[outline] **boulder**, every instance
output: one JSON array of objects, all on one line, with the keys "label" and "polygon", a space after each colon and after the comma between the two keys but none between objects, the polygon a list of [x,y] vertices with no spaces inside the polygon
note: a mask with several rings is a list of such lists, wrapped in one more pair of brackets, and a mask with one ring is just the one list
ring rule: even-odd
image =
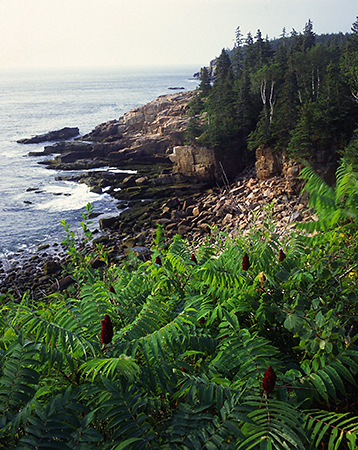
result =
[{"label": "boulder", "polygon": [[256,163],[255,163],[257,178],[260,180],[267,180],[279,174],[281,170],[278,158],[277,153],[273,152],[270,148],[264,147],[259,147],[256,151]]},{"label": "boulder", "polygon": [[99,219],[99,223],[101,230],[109,229],[113,229],[117,227],[118,226],[119,218],[120,217],[108,217],[106,218],[101,218]]},{"label": "boulder", "polygon": [[43,270],[45,276],[48,275],[54,274],[58,272],[63,269],[62,268],[61,266],[57,261],[51,260],[45,262]]},{"label": "boulder", "polygon": [[215,181],[215,173],[217,169],[217,165],[215,152],[213,149],[209,149],[205,147],[200,147],[185,145],[187,146],[178,146],[174,147],[173,152],[169,157],[174,164],[173,172],[190,180],[193,180],[201,182],[208,182],[210,183]]},{"label": "boulder", "polygon": [[71,276],[67,276],[63,278],[62,278],[54,283],[51,287],[52,291],[56,292],[57,291],[61,291],[67,289],[71,284],[75,283],[75,281]]}]

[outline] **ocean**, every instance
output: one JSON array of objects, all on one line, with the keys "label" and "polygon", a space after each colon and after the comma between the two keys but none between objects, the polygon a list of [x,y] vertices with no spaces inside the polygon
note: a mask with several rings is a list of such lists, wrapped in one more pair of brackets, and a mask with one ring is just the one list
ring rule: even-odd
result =
[{"label": "ocean", "polygon": [[38,163],[45,157],[28,156],[29,151],[40,151],[49,143],[35,144],[17,144],[17,140],[65,127],[79,127],[81,135],[88,133],[99,124],[113,119],[117,119],[132,108],[146,104],[158,96],[175,92],[168,88],[181,87],[190,90],[197,88],[197,80],[192,78],[192,74],[197,71],[196,67],[172,67],[168,68],[80,69],[29,71],[12,70],[0,71],[0,259],[5,259],[14,254],[25,251],[35,251],[39,245],[61,241],[65,235],[60,220],[64,219],[71,224],[73,231],[80,233],[80,222],[87,203],[92,203],[96,212],[102,217],[118,214],[117,202],[106,193],[96,194],[89,192],[89,188],[82,184],[55,180],[56,176],[61,175],[61,171],[50,170]]}]

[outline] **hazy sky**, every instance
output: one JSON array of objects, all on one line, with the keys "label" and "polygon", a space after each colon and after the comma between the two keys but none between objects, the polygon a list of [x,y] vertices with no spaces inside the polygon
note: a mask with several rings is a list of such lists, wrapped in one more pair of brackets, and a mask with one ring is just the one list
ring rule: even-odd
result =
[{"label": "hazy sky", "polygon": [[311,19],[316,33],[349,32],[358,14],[358,0],[0,0],[0,68],[11,67],[74,67],[164,65],[186,65],[203,66],[220,53],[221,49],[233,46],[236,27],[240,27],[245,36],[250,31],[254,36],[258,29],[270,38],[278,37],[284,26],[289,33],[293,28],[298,32],[302,31],[306,22]]}]

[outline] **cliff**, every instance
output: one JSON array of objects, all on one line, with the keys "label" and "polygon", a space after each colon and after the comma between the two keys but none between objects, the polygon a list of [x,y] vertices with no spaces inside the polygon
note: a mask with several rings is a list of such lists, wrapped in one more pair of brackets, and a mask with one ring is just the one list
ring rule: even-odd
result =
[{"label": "cliff", "polygon": [[[216,59],[211,60],[208,66],[205,67],[211,80],[214,80],[215,76],[215,72],[217,64],[218,58],[214,58]],[[202,71],[202,69],[200,69],[200,71],[193,74],[193,77],[197,79],[201,79]]]},{"label": "cliff", "polygon": [[216,184],[227,177],[232,181],[239,172],[243,170],[253,158],[244,148],[238,148],[230,151],[185,145],[185,134],[189,119],[187,112],[188,104],[197,92],[189,91],[160,96],[148,104],[133,109],[117,119],[102,123],[89,133],[75,140],[59,142],[45,147],[43,151],[29,153],[35,156],[57,154],[56,158],[42,162],[50,167],[60,169],[86,169],[110,164],[120,167],[129,167],[137,165],[148,165],[169,164],[172,168],[171,178],[166,177],[169,182],[202,182],[212,184]]},{"label": "cliff", "polygon": [[175,146],[184,144],[186,126],[189,119],[186,114],[186,106],[193,96],[195,92],[183,92],[161,96],[143,106],[131,110],[118,119],[99,124],[93,131],[77,140],[57,143],[51,146],[45,147],[44,151],[35,155],[56,153],[61,154],[52,161],[43,162],[53,167],[69,169],[75,166],[88,167],[99,166],[109,162],[113,165],[120,166],[134,164],[155,164],[163,162],[170,163],[169,155]]},{"label": "cliff", "polygon": [[[203,183],[214,185],[222,185],[224,180],[233,180],[246,168],[256,162],[255,167],[258,180],[265,180],[278,176],[285,179],[289,195],[298,193],[301,186],[298,177],[301,166],[288,158],[284,152],[272,152],[270,148],[258,148],[255,157],[243,147],[227,150],[185,145],[185,133],[189,120],[187,113],[188,104],[195,94],[195,90],[160,96],[147,104],[133,109],[117,119],[100,124],[88,134],[75,140],[58,142],[53,145],[45,147],[43,152],[30,153],[34,155],[57,153],[56,158],[42,162],[52,167],[63,169],[86,169],[110,164],[119,167],[132,167],[138,165],[164,165],[172,168],[169,174],[167,169],[160,177],[163,184],[178,182]],[[336,159],[329,154],[317,155],[314,165],[329,180],[329,173],[334,173]]]}]

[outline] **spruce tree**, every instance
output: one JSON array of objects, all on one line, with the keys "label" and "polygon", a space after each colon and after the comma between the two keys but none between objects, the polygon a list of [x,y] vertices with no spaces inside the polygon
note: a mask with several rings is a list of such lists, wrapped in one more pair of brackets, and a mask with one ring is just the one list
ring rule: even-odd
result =
[{"label": "spruce tree", "polygon": [[229,56],[225,49],[223,49],[218,59],[215,74],[215,79],[208,98],[207,105],[207,110],[210,117],[210,125],[204,142],[212,147],[226,145],[230,140],[234,131],[233,129],[235,121],[234,96],[233,93],[234,77],[231,65],[231,61]]},{"label": "spruce tree", "polygon": [[309,19],[307,23],[305,24],[303,36],[303,50],[305,51],[311,48],[315,45],[315,34],[313,31],[313,24],[311,20]]},{"label": "spruce tree", "polygon": [[344,53],[341,66],[345,77],[350,87],[352,98],[353,96],[354,101],[358,102],[358,15],[356,20],[353,24],[351,30]]},{"label": "spruce tree", "polygon": [[201,70],[201,81],[199,86],[200,94],[201,97],[206,97],[209,93],[211,88],[211,84],[210,77],[208,71],[206,67],[203,67]]}]

